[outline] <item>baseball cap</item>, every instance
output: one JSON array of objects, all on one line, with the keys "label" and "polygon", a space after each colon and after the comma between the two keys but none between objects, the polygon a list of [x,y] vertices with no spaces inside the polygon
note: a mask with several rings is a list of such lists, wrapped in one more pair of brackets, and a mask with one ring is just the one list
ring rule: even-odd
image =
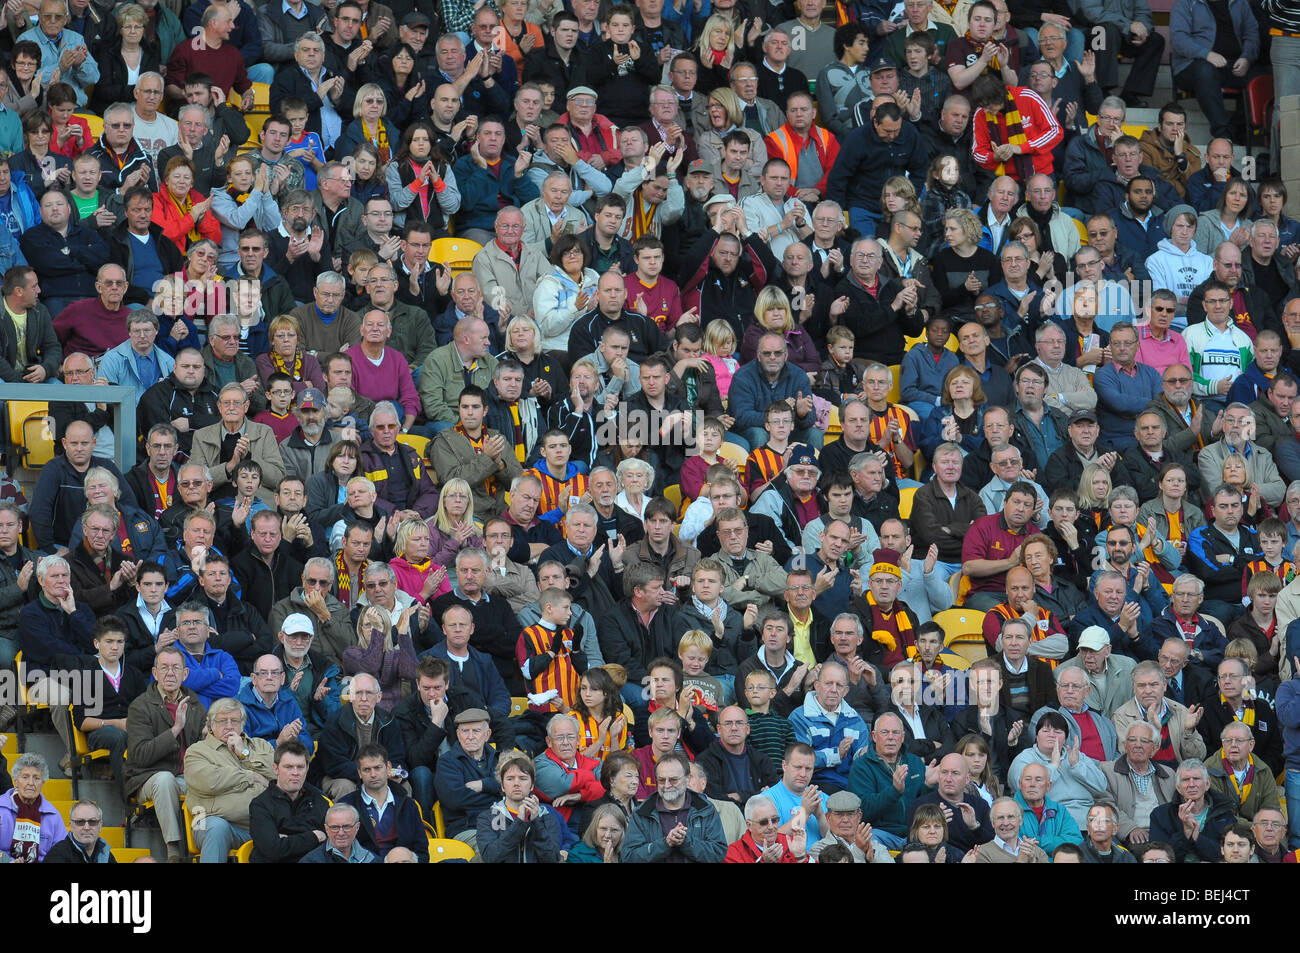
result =
[{"label": "baseball cap", "polygon": [[1081,422],[1087,422],[1098,423],[1098,418],[1095,412],[1091,410],[1078,410],[1071,414],[1068,421],[1070,425]]},{"label": "baseball cap", "polygon": [[697,158],[690,163],[687,168],[687,174],[700,173],[712,174],[712,171],[705,160]]},{"label": "baseball cap", "polygon": [[292,613],[286,617],[279,630],[285,634],[307,634],[315,636],[315,629],[311,621],[304,613]]},{"label": "baseball cap", "polygon": [[1077,648],[1098,651],[1111,644],[1111,640],[1105,629],[1099,626],[1093,625],[1084,629],[1080,635]]},{"label": "baseball cap", "polygon": [[892,60],[887,57],[882,55],[873,60],[871,63],[869,73],[885,70],[896,70],[897,66]]},{"label": "baseball cap", "polygon": [[406,14],[402,19],[400,25],[408,27],[423,26],[427,28],[431,26],[431,22],[429,17],[423,13],[417,11]]},{"label": "baseball cap", "polygon": [[300,409],[309,409],[316,410],[324,408],[326,397],[318,388],[306,388],[298,395],[296,406]]}]

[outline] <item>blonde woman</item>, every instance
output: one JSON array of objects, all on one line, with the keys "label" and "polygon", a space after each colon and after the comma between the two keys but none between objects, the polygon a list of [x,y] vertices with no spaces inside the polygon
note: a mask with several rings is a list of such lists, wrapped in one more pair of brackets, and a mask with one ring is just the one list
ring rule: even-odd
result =
[{"label": "blonde woman", "polygon": [[883,239],[888,238],[892,216],[900,211],[908,210],[922,219],[919,199],[915,187],[905,176],[893,176],[886,180],[882,188],[880,202],[882,211],[876,237]]},{"label": "blonde woman", "polygon": [[1109,519],[1105,501],[1113,488],[1110,471],[1099,463],[1090,463],[1083,469],[1078,488],[1078,505],[1079,515],[1076,522],[1081,522],[1100,530],[1104,520]]},{"label": "blonde woman", "polygon": [[335,147],[336,155],[349,155],[362,142],[370,142],[379,152],[381,166],[385,166],[394,158],[400,138],[400,131],[388,123],[385,118],[387,111],[387,99],[383,90],[377,83],[366,83],[357,90],[353,107],[354,120],[345,127]]},{"label": "blonde woman", "polygon": [[251,224],[264,234],[274,232],[282,226],[282,218],[279,206],[271,194],[270,181],[270,167],[261,164],[255,167],[251,156],[245,155],[230,159],[226,166],[227,186],[213,193],[213,213],[223,227],[219,264],[224,269],[233,271],[238,264],[238,241],[241,231]]},{"label": "blonde woman", "polygon": [[418,662],[413,642],[412,619],[417,617],[417,606],[408,607],[392,625],[387,610],[372,605],[361,608],[356,627],[357,644],[344,650],[342,658],[343,670],[348,675],[369,674],[379,682],[382,694],[378,707],[387,713],[402,698],[403,684],[416,678]]},{"label": "blonde woman", "polygon": [[781,289],[769,284],[758,293],[754,310],[755,322],[748,326],[741,344],[740,359],[745,364],[756,359],[759,339],[766,333],[777,333],[783,335],[787,343],[789,363],[799,367],[810,375],[818,373],[821,369],[821,360],[813,339],[795,319],[789,300]]},{"label": "blonde woman", "polygon": [[418,602],[427,603],[451,590],[445,565],[436,564],[430,556],[430,527],[421,519],[406,519],[398,526],[394,542],[395,557],[389,563],[396,577],[398,588],[415,598]]},{"label": "blonde woman", "polygon": [[737,55],[737,50],[732,22],[725,16],[716,14],[709,17],[700,35],[695,51],[701,64],[695,91],[702,94],[711,93],[714,89],[728,86],[730,70]]},{"label": "blonde woman", "polygon": [[568,384],[558,363],[544,353],[540,345],[540,334],[536,321],[525,315],[517,315],[511,318],[504,329],[506,349],[495,357],[499,360],[507,356],[519,361],[524,370],[522,397],[536,397],[544,408],[554,402],[562,401],[568,392]]},{"label": "blonde woman", "polygon": [[760,176],[768,155],[761,135],[755,131],[744,127],[743,108],[738,96],[728,87],[719,87],[708,94],[707,113],[710,127],[697,133],[696,149],[699,156],[712,166],[720,167],[723,150],[722,139],[732,131],[740,131],[750,139],[750,156],[745,168],[756,179]]},{"label": "blonde woman", "polygon": [[431,536],[430,549],[431,557],[435,563],[447,566],[452,565],[457,553],[464,548],[483,548],[482,526],[475,518],[471,487],[465,480],[458,478],[446,480],[441,489],[437,511],[428,521]]},{"label": "blonde woman", "polygon": [[300,327],[296,318],[288,314],[282,314],[270,320],[267,330],[271,349],[266,353],[258,355],[255,361],[259,376],[264,385],[273,372],[285,373],[292,379],[295,395],[308,387],[315,387],[323,392],[325,388],[324,378],[317,359],[302,348]]}]

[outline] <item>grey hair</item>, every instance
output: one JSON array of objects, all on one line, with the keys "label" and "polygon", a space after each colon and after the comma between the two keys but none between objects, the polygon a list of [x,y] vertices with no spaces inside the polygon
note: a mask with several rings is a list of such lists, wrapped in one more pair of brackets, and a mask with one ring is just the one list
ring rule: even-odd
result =
[{"label": "grey hair", "polygon": [[1111,109],[1118,109],[1122,115],[1126,116],[1127,110],[1127,105],[1124,100],[1120,97],[1114,95],[1105,97],[1099,105],[1098,112],[1102,109],[1110,108]]},{"label": "grey hair", "polygon": [[1004,796],[995,799],[990,807],[990,810],[994,809],[1000,804],[1005,803],[1014,806],[1017,812],[1023,816],[1023,809],[1020,804],[1014,797]]},{"label": "grey hair", "polygon": [[566,723],[572,726],[575,732],[581,735],[581,726],[577,719],[570,715],[566,714],[558,714],[553,716],[547,724],[546,731],[546,736],[548,739],[552,738],[557,727]]},{"label": "grey hair", "polygon": [[747,801],[744,807],[744,817],[747,823],[752,820],[758,808],[764,806],[765,804],[780,813],[775,801],[771,796],[764,793],[760,793],[751,796]]},{"label": "grey hair", "polygon": [[864,451],[856,454],[850,459],[848,469],[850,473],[861,472],[868,464],[873,463],[883,466],[875,455],[871,452]]},{"label": "grey hair", "polygon": [[1094,581],[1092,589],[1095,594],[1098,586],[1104,581],[1111,578],[1118,579],[1127,585],[1127,581],[1123,575],[1117,571],[1113,570],[1106,570],[1099,573]]},{"label": "grey hair", "polygon": [[326,811],[326,817],[332,814],[345,813],[350,816],[352,825],[358,824],[360,815],[356,808],[350,804],[342,801],[339,801],[332,804]]},{"label": "grey hair", "polygon": [[1136,489],[1128,485],[1122,485],[1112,489],[1105,501],[1108,509],[1117,499],[1126,499],[1136,504],[1139,504],[1138,495]]},{"label": "grey hair", "polygon": [[542,486],[541,480],[534,474],[524,472],[515,477],[511,482],[510,489],[511,494],[515,493],[526,483],[531,483],[536,484],[540,489]]},{"label": "grey hair", "polygon": [[853,622],[859,637],[863,637],[865,633],[864,627],[861,618],[856,614],[847,612],[843,612],[835,616],[832,622],[832,627],[842,620],[848,620]]},{"label": "grey hair", "polygon": [[1191,770],[1197,770],[1208,783],[1209,777],[1208,769],[1205,764],[1201,759],[1195,758],[1189,758],[1182,761],[1177,770],[1179,777],[1184,771]]},{"label": "grey hair", "polygon": [[1130,725],[1125,734],[1126,741],[1134,727],[1143,727],[1148,729],[1149,737],[1152,742],[1158,742],[1160,733],[1156,730],[1156,726],[1143,720],[1139,720]]},{"label": "grey hair", "polygon": [[392,403],[388,401],[379,401],[370,416],[368,422],[370,429],[374,430],[377,421],[383,416],[392,416],[394,420],[400,423],[402,417],[397,411]]},{"label": "grey hair", "polygon": [[629,458],[620,462],[616,471],[616,478],[621,488],[624,483],[624,477],[627,472],[634,469],[639,470],[647,478],[646,491],[647,495],[654,485],[654,468],[645,461],[634,458]]},{"label": "grey hair", "polygon": [[372,560],[367,563],[365,570],[366,578],[373,578],[375,574],[384,575],[395,580],[395,573],[390,565],[386,562],[379,560]]},{"label": "grey hair", "polygon": [[589,504],[576,504],[568,510],[567,517],[570,518],[575,515],[583,515],[591,518],[596,525],[599,525],[600,519],[598,514],[594,507]]},{"label": "grey hair", "polygon": [[999,261],[1007,251],[1019,249],[1021,253],[1028,257],[1028,251],[1023,242],[1014,240],[1006,242],[999,255]]},{"label": "grey hair", "polygon": [[209,337],[211,337],[212,332],[222,327],[231,327],[239,330],[241,326],[239,319],[232,314],[228,313],[223,313],[215,316],[209,320],[208,325]]},{"label": "grey hair", "polygon": [[489,562],[489,558],[486,552],[482,548],[474,547],[469,547],[459,550],[454,559],[454,565],[458,570],[465,559],[474,558],[480,559],[486,568]]},{"label": "grey hair", "polygon": [[224,697],[215,700],[208,708],[207,721],[209,726],[213,725],[219,715],[229,712],[238,712],[242,722],[247,723],[247,713],[243,705],[236,697]]},{"label": "grey hair", "polygon": [[49,767],[45,758],[39,754],[32,752],[28,752],[18,756],[14,762],[11,771],[11,776],[15,777],[19,775],[21,771],[31,768],[39,770],[42,776],[42,785],[48,781],[50,777]]},{"label": "grey hair", "polygon": [[1262,230],[1271,229],[1275,234],[1279,233],[1276,224],[1267,219],[1258,219],[1251,225],[1250,229],[1251,237],[1254,238],[1257,231]]},{"label": "grey hair", "polygon": [[294,50],[295,54],[299,51],[303,44],[307,42],[313,42],[319,44],[324,50],[324,42],[322,37],[318,32],[312,31],[307,31],[298,37],[294,44]]},{"label": "grey hair", "polygon": [[617,480],[617,476],[613,468],[606,466],[597,466],[589,471],[588,477],[588,481],[598,473],[608,473]]},{"label": "grey hair", "polygon": [[308,559],[304,566],[303,573],[304,577],[307,572],[314,568],[329,570],[332,585],[335,577],[335,566],[334,561],[328,558],[319,556]]},{"label": "grey hair", "polygon": [[70,570],[67,560],[62,557],[55,555],[51,555],[41,558],[38,562],[36,568],[36,574],[39,582],[43,582],[50,570],[60,568]]},{"label": "grey hair", "polygon": [[212,477],[210,469],[206,466],[202,464],[191,462],[187,462],[179,467],[177,472],[179,477],[181,472],[191,468],[198,469],[202,474],[206,482],[212,482]]},{"label": "grey hair", "polygon": [[206,108],[197,104],[187,104],[178,109],[177,119],[182,121],[187,112],[197,112],[204,119],[205,125],[208,121],[208,116]]},{"label": "grey hair", "polygon": [[83,488],[86,483],[98,481],[108,483],[113,489],[114,498],[120,498],[120,483],[116,475],[106,468],[95,466],[88,469],[83,479]]},{"label": "grey hair", "polygon": [[165,86],[165,79],[161,74],[155,71],[147,71],[139,74],[137,80],[137,88],[141,80],[149,79],[156,79]]},{"label": "grey hair", "polygon": [[134,104],[121,102],[112,104],[104,109],[102,116],[106,124],[112,115],[128,114],[134,125]]},{"label": "grey hair", "polygon": [[343,276],[337,272],[332,270],[323,272],[317,276],[314,286],[318,290],[327,285],[337,284],[346,286],[346,282]]}]

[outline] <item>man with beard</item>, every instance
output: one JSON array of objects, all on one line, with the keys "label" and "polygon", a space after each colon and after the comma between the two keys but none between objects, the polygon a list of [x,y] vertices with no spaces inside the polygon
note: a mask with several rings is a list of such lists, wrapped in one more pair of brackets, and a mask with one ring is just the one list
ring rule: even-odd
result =
[{"label": "man with beard", "polygon": [[313,386],[299,392],[295,401],[294,414],[298,421],[298,427],[279,445],[286,476],[295,476],[305,482],[311,475],[323,471],[330,446],[334,442],[333,431],[325,427],[325,395]]},{"label": "man with beard", "polygon": [[1193,380],[1190,368],[1183,364],[1172,364],[1164,369],[1162,376],[1162,392],[1151,401],[1147,409],[1159,414],[1164,419],[1168,432],[1167,441],[1172,448],[1185,453],[1194,453],[1217,439],[1223,430],[1223,412],[1207,414],[1200,402],[1192,398]]},{"label": "man with beard", "polygon": [[315,211],[309,193],[300,189],[285,189],[280,200],[282,223],[279,229],[268,236],[270,245],[268,261],[274,271],[285,278],[296,302],[312,301],[312,291],[318,277],[329,271],[332,264],[330,250],[326,244],[324,228],[312,225]]},{"label": "man with beard", "polygon": [[615,502],[618,490],[617,480],[614,472],[610,467],[598,466],[589,473],[588,490],[591,496],[591,504],[596,511],[598,519],[598,536],[614,542],[621,535],[627,544],[638,544],[645,534],[642,522],[634,518]]}]

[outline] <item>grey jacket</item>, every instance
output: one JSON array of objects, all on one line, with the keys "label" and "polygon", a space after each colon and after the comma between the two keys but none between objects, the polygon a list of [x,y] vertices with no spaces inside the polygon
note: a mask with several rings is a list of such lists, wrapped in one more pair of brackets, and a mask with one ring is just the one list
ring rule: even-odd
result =
[{"label": "grey jacket", "polygon": [[1100,683],[1100,678],[1087,672],[1077,655],[1061,664],[1065,666],[1076,667],[1084,670],[1092,687],[1087,700],[1088,707],[1109,717],[1132,696],[1131,674],[1137,660],[1111,653],[1107,661],[1104,687]]},{"label": "grey jacket", "polygon": [[716,864],[722,862],[726,852],[727,845],[718,813],[704,796],[691,792],[688,797],[689,811],[686,827],[688,832],[685,841],[675,848],[667,843],[656,811],[658,796],[653,794],[631,815],[627,832],[621,846],[621,862],[626,863],[649,863],[666,862],[674,853],[687,862]]},{"label": "grey jacket", "polygon": [[[1119,827],[1118,834],[1121,840],[1127,840],[1137,825],[1133,814],[1137,798],[1137,790],[1126,756],[1121,756],[1114,761],[1101,766],[1107,782],[1107,792],[1098,799],[1099,803],[1108,803],[1115,807],[1119,816]],[[1176,791],[1176,774],[1168,768],[1157,764],[1153,787],[1157,804],[1167,803],[1174,798]]]}]

